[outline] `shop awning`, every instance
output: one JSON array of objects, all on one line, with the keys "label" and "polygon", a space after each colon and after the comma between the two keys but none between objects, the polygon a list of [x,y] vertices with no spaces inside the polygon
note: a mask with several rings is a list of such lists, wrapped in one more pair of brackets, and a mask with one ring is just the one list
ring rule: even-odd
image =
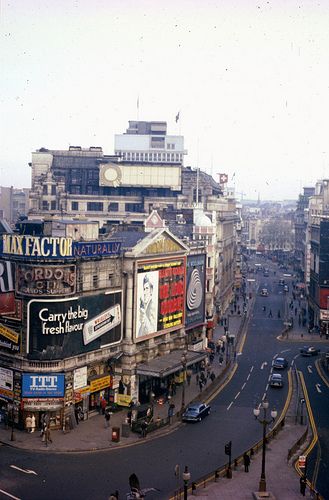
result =
[{"label": "shop awning", "polygon": [[[141,363],[137,365],[137,374],[161,378],[165,377],[182,369],[183,369],[181,358],[184,351],[182,350],[175,350],[170,353],[153,359],[145,363]],[[207,357],[207,353],[203,351],[196,352],[192,351],[187,351],[186,358],[187,359],[186,366],[189,366],[195,363],[199,362],[203,360]]]}]

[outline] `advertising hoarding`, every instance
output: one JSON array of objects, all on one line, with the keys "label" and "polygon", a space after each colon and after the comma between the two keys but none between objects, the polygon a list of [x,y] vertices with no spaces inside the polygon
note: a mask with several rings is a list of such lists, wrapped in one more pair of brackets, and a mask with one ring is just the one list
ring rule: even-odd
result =
[{"label": "advertising hoarding", "polygon": [[137,276],[136,311],[136,327],[135,334],[137,341],[150,335],[159,334],[165,330],[178,328],[183,324],[184,320],[185,284],[185,258],[180,258],[173,260],[165,260],[139,263],[138,267]]},{"label": "advertising hoarding", "polygon": [[65,389],[65,374],[49,373],[24,373],[22,377],[22,398],[38,398],[42,397],[51,398],[63,397]]},{"label": "advertising hoarding", "polygon": [[186,308],[185,323],[186,327],[190,328],[204,323],[205,319],[205,271],[206,257],[203,253],[199,255],[192,255],[187,257],[186,272]]},{"label": "advertising hoarding", "polygon": [[[121,340],[121,292],[76,297],[71,299],[43,300],[32,300],[28,303],[27,318],[27,352],[32,359],[61,359],[117,343]],[[118,312],[113,314],[113,309]]]},{"label": "advertising hoarding", "polygon": [[8,369],[1,367],[0,368],[0,388],[3,389],[10,391],[13,391],[13,370]]},{"label": "advertising hoarding", "polygon": [[73,388],[74,390],[82,388],[87,386],[87,366],[85,366],[74,370],[74,377]]},{"label": "advertising hoarding", "polygon": [[19,343],[20,337],[20,335],[16,332],[10,328],[0,323],[0,348],[3,349],[7,350],[11,352],[18,353],[20,349]]}]

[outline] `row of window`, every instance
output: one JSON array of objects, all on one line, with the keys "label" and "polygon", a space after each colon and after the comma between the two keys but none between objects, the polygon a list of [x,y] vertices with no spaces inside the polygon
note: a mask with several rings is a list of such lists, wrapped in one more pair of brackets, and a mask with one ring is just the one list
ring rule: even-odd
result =
[{"label": "row of window", "polygon": [[[137,203],[125,203],[125,212],[143,212],[144,210],[143,204]],[[87,202],[87,211],[100,212],[104,211],[104,202]],[[115,202],[110,202],[106,211],[111,212],[119,212],[119,203]],[[79,202],[71,202],[71,207],[72,211],[79,211]]]},{"label": "row of window", "polygon": [[144,161],[173,162],[183,162],[183,153],[169,153],[159,152],[149,153],[127,152],[123,152],[122,155],[123,159],[129,161]]}]

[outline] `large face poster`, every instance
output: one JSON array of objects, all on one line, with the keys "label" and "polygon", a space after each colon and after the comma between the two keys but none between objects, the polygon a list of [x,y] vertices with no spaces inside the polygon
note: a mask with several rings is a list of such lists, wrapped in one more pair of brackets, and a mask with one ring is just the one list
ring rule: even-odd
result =
[{"label": "large face poster", "polygon": [[137,278],[136,322],[136,339],[142,339],[153,334],[158,334],[168,329],[178,328],[183,324],[184,318],[185,286],[185,259],[182,258],[171,261],[164,261],[140,263],[138,267]]},{"label": "large face poster", "polygon": [[31,359],[59,359],[98,349],[121,341],[121,293],[110,293],[71,299],[49,300],[33,300],[28,303],[27,353]]},{"label": "large face poster", "polygon": [[0,258],[0,316],[2,315],[11,314],[15,313],[15,296],[14,292],[15,288],[14,281],[14,268],[13,264],[9,261]]},{"label": "large face poster", "polygon": [[205,319],[205,255],[200,255],[188,256],[187,261],[187,266],[186,305],[186,314],[185,323],[187,327],[193,327],[204,323]]}]

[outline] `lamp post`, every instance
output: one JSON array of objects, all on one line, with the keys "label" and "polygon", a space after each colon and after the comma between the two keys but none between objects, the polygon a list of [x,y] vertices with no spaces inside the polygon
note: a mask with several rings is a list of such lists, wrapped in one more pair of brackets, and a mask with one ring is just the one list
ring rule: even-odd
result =
[{"label": "lamp post", "polygon": [[262,454],[262,465],[261,476],[259,484],[259,492],[266,492],[266,485],[265,466],[266,444],[266,429],[269,424],[274,421],[277,416],[277,412],[275,409],[271,410],[271,419],[267,421],[267,412],[269,405],[268,401],[264,400],[260,406],[263,411],[263,418],[260,418],[260,408],[258,407],[254,408],[253,412],[255,417],[260,423],[263,427],[263,431]]},{"label": "lamp post", "polygon": [[10,408],[11,412],[11,434],[10,441],[15,441],[14,428],[14,403],[12,403]]},{"label": "lamp post", "polygon": [[182,393],[182,397],[181,412],[183,412],[185,407],[185,384],[186,374],[187,356],[187,351],[184,351],[181,357],[181,361],[183,368],[183,378]]},{"label": "lamp post", "polygon": [[187,500],[188,486],[189,480],[190,482],[191,475],[189,471],[187,466],[186,465],[183,473],[182,476],[184,483],[184,500]]}]

